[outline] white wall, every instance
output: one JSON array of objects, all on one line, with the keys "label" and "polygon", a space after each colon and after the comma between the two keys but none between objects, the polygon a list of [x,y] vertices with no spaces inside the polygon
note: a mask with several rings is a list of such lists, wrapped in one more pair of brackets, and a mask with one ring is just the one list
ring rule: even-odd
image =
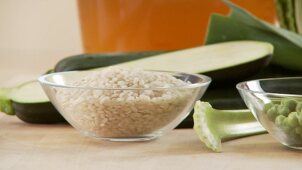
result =
[{"label": "white wall", "polygon": [[50,68],[60,59],[73,54],[78,54],[82,52],[82,48],[77,7],[76,0],[0,0],[0,85],[9,85],[35,78]]}]

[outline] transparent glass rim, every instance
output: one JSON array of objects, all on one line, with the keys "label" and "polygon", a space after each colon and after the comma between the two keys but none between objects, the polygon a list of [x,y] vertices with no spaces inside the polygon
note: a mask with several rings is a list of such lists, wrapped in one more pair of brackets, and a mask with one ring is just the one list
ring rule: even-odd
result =
[{"label": "transparent glass rim", "polygon": [[66,88],[76,89],[103,90],[161,90],[180,89],[188,89],[192,88],[203,87],[207,86],[211,83],[212,79],[208,76],[200,74],[195,74],[180,72],[169,71],[153,70],[145,70],[148,71],[157,72],[173,74],[176,75],[174,74],[193,76],[200,78],[202,81],[198,83],[194,83],[186,85],[169,87],[160,87],[140,88],[103,88],[91,87],[75,86],[67,85],[63,85],[48,81],[47,78],[57,75],[61,75],[66,74],[81,72],[97,72],[94,70],[91,70],[87,71],[66,71],[64,72],[52,73],[40,76],[38,79],[38,81],[42,84],[55,87]]},{"label": "transparent glass rim", "polygon": [[302,95],[298,94],[294,94],[280,93],[268,92],[252,90],[244,88],[244,84],[246,84],[250,82],[263,81],[270,81],[283,80],[287,80],[291,79],[292,80],[297,79],[297,80],[301,79],[302,81],[302,77],[298,76],[296,77],[285,77],[273,78],[269,78],[259,79],[251,80],[240,82],[236,84],[236,88],[239,90],[248,92],[253,93],[268,95],[283,97],[302,97]]}]

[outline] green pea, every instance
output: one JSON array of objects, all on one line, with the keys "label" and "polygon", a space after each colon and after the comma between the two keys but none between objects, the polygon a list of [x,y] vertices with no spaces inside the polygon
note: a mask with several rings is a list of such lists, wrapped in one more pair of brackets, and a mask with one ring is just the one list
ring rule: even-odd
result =
[{"label": "green pea", "polygon": [[286,118],[284,115],[281,115],[277,116],[275,120],[275,124],[279,127],[282,127],[283,125],[283,123]]},{"label": "green pea", "polygon": [[296,111],[299,112],[301,112],[302,110],[302,102],[298,102],[296,107]]},{"label": "green pea", "polygon": [[292,112],[288,115],[287,122],[288,124],[287,125],[291,127],[295,127],[299,126],[299,123],[298,116],[297,112]]},{"label": "green pea", "polygon": [[283,98],[281,101],[281,105],[285,106],[286,107],[291,111],[295,111],[296,109],[297,102],[295,100],[286,98]]},{"label": "green pea", "polygon": [[267,113],[269,109],[273,107],[275,105],[272,103],[267,103],[264,105],[264,109],[263,109],[265,113]]},{"label": "green pea", "polygon": [[300,135],[302,135],[302,127],[296,127],[295,130],[296,133]]},{"label": "green pea", "polygon": [[292,126],[291,128],[289,121],[288,123],[288,119],[286,116],[283,120],[283,123],[282,121],[280,126],[279,126],[283,131],[284,133],[289,134],[290,132],[291,130],[292,132]]},{"label": "green pea", "polygon": [[277,108],[279,116],[280,115],[288,116],[289,112],[290,114],[290,110],[287,106],[281,105],[280,104]]},{"label": "green pea", "polygon": [[281,102],[281,99],[279,98],[273,98],[275,99],[271,99],[271,102],[274,104],[278,104],[278,106]]},{"label": "green pea", "polygon": [[267,115],[269,120],[274,121],[275,121],[275,119],[278,115],[278,111],[277,110],[278,106],[277,105],[273,105],[269,110],[268,108]]},{"label": "green pea", "polygon": [[302,125],[302,112],[297,112],[297,115],[298,121],[301,127]]}]

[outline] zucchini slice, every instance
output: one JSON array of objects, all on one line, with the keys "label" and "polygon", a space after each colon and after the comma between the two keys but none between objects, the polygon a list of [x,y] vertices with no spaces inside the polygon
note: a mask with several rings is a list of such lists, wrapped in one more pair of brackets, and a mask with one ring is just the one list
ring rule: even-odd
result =
[{"label": "zucchini slice", "polygon": [[20,119],[26,122],[31,123],[54,123],[65,122],[65,120],[55,108],[51,103],[46,95],[43,90],[38,81],[30,81],[9,90],[9,94],[7,93],[5,97],[0,95],[0,104],[2,100],[2,102],[0,110],[8,114],[14,114]]},{"label": "zucchini slice", "polygon": [[90,54],[83,54],[67,57],[63,59],[57,63],[54,69],[55,72],[69,71],[80,70],[84,70],[108,66],[120,63],[138,59],[145,58],[150,56],[160,54],[165,52],[163,51],[147,51],[143,52],[139,52],[117,53],[112,53]]},{"label": "zucchini slice", "polygon": [[25,83],[13,89],[10,94],[10,98],[15,102],[22,103],[42,103],[49,102],[49,100],[47,96],[44,92],[38,81],[30,81]]},{"label": "zucchini slice", "polygon": [[[108,66],[114,64],[127,67],[139,67],[144,69],[161,70],[176,71],[192,73],[203,73],[209,75],[215,80],[227,80],[235,78],[237,80],[244,76],[244,78],[257,72],[268,64],[271,59],[273,48],[271,44],[262,42],[252,41],[236,41],[232,42],[229,42],[183,50],[161,54],[163,52],[158,52],[152,53],[148,52],[144,53],[133,53],[132,58],[125,55],[118,56],[101,55],[101,57],[96,56],[92,57],[88,55],[83,58],[79,56],[68,58],[59,62],[56,67],[55,71],[65,71],[87,69],[92,69],[101,65]],[[6,95],[0,95],[0,111],[8,111],[12,114],[14,113],[23,121],[31,123],[56,123],[65,121],[63,118],[50,102],[41,87],[37,81],[32,81],[23,84],[10,90],[2,93]]]},{"label": "zucchini slice", "polygon": [[29,123],[46,124],[51,124],[55,123],[66,122],[65,120],[50,102],[36,103],[23,103],[15,102],[13,101],[12,103],[15,113],[17,117],[25,122]]},{"label": "zucchini slice", "polygon": [[133,68],[140,68],[152,70],[162,70],[183,72],[192,73],[202,73],[211,77],[215,80],[227,80],[245,78],[254,74],[269,64],[273,50],[273,46],[270,44],[265,42],[251,41],[235,41],[231,42],[227,42],[210,45],[166,53],[145,58],[114,65],[119,66]]}]

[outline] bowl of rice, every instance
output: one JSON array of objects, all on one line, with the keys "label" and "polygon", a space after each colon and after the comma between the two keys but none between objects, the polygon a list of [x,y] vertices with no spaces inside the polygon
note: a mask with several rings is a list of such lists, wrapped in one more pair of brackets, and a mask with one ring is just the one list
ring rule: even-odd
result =
[{"label": "bowl of rice", "polygon": [[173,129],[185,119],[193,108],[195,102],[201,98],[211,81],[209,77],[203,75],[174,72],[160,71],[154,71],[138,69],[132,69],[117,67],[110,67],[99,70],[62,72],[44,75],[39,78],[40,83],[52,103],[62,115],[72,126],[83,134],[90,137],[113,141],[142,141],[154,139],[167,133]]}]

